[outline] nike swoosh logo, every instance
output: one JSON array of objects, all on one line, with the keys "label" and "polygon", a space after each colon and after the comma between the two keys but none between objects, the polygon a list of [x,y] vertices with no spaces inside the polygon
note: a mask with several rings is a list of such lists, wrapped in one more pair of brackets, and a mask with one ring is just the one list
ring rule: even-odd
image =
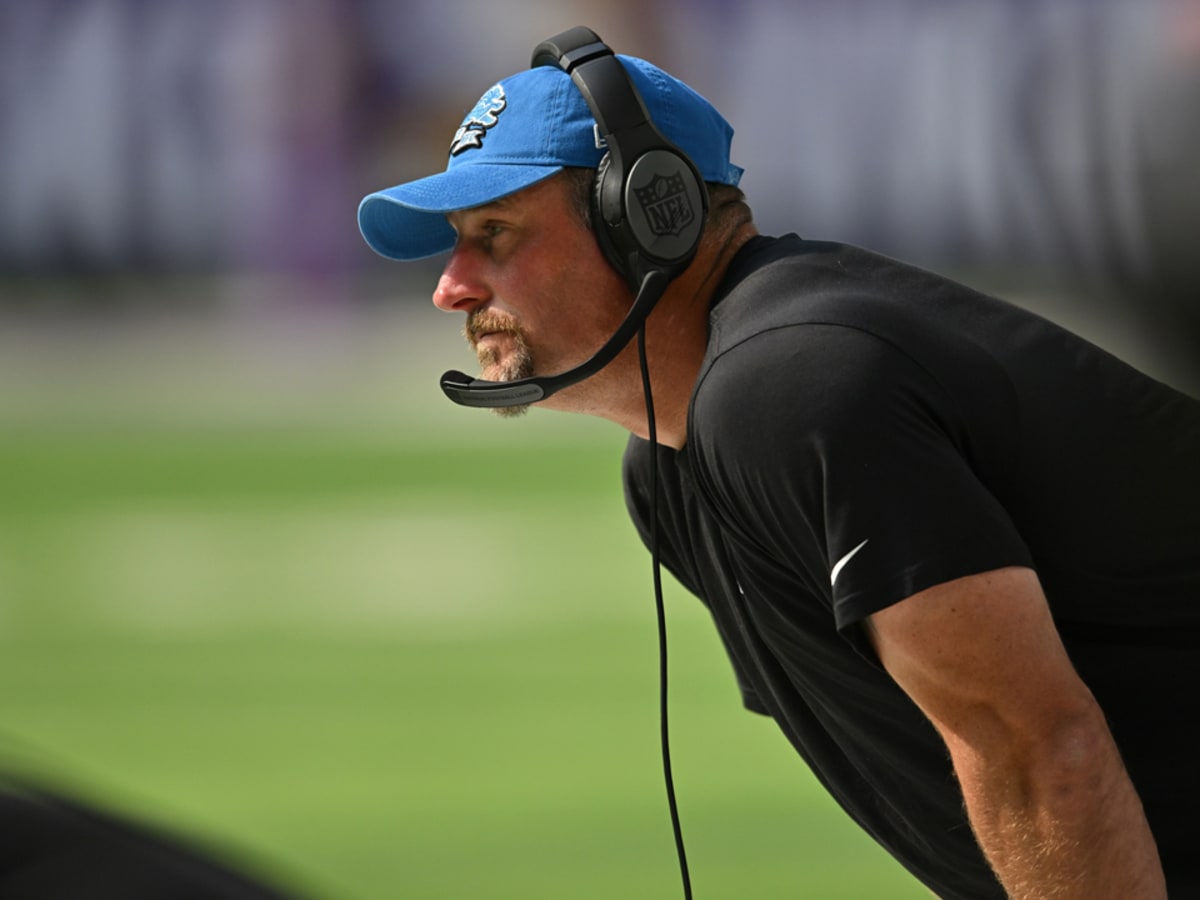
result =
[{"label": "nike swoosh logo", "polygon": [[830,578],[831,588],[835,583],[840,573],[849,561],[867,544],[869,539],[867,539],[851,550],[836,563],[831,572]]}]

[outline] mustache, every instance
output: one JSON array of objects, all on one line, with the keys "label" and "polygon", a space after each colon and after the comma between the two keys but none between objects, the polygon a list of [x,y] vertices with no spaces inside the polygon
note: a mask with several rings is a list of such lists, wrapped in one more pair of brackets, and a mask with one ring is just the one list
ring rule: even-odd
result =
[{"label": "mustache", "polygon": [[516,320],[510,315],[490,309],[481,308],[469,313],[464,326],[464,336],[474,348],[482,336],[489,333],[505,333],[517,337],[521,336]]}]

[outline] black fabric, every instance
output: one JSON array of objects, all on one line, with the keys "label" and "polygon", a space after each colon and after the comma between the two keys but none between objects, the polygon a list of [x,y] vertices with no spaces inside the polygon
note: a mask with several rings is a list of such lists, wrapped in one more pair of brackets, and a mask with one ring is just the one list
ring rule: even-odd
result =
[{"label": "black fabric", "polygon": [[0,896],[6,900],[284,900],[289,896],[228,866],[172,837],[152,831],[58,794],[15,782],[0,783]]},{"label": "black fabric", "polygon": [[[865,617],[926,588],[963,576],[1014,565],[1036,569],[1072,661],[1103,707],[1144,804],[1173,885],[1194,884],[1199,866],[1187,846],[1200,781],[1190,775],[1200,713],[1200,404],[1039,317],[929,273],[862,250],[790,237],[753,239],[738,255],[714,306],[708,352],[693,396],[687,446],[679,452],[658,448],[664,494],[661,533],[663,563],[708,606],[735,668],[748,708],[771,715],[845,810],[942,898],[1004,897],[973,840],[946,750],[931,725],[879,665],[858,626]],[[644,539],[648,538],[648,443],[633,437],[625,454],[628,508]]]}]

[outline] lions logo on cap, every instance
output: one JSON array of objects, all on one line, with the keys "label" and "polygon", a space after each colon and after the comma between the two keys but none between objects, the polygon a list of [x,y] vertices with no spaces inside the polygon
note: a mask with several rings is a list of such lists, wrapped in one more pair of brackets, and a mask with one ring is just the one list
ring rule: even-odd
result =
[{"label": "lions logo on cap", "polygon": [[503,87],[497,84],[488,90],[468,114],[456,132],[449,152],[449,156],[455,156],[468,149],[481,147],[487,132],[497,124],[499,115],[508,105]]}]

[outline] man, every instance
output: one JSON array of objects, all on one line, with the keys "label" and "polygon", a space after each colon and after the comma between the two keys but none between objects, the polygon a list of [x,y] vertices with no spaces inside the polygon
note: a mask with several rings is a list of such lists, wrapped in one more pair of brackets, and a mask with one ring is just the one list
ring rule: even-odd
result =
[{"label": "man", "polygon": [[[1193,770],[1200,664],[1200,405],[1042,319],[928,273],[849,246],[757,235],[729,155],[732,130],[706,100],[647,62],[620,58],[663,138],[688,156],[711,196],[697,249],[668,263],[670,280],[641,329],[645,366],[632,343],[596,370],[636,301],[654,289],[656,260],[613,251],[604,182],[613,166],[630,166],[619,145],[601,162],[614,137],[564,68],[537,65],[492,87],[458,129],[446,172],[367,196],[358,219],[367,243],[386,257],[412,259],[450,251],[432,300],[441,309],[463,314],[486,381],[448,373],[442,387],[466,403],[505,382],[544,407],[602,416],[631,431],[624,471],[629,512],[649,544],[656,508],[660,556],[675,575],[707,604],[737,672],[747,707],[773,718],[844,809],[931,890],[943,898],[1152,898],[1200,896],[1191,812],[1200,796]],[[656,179],[657,200],[674,198],[686,171]],[[691,220],[686,203],[664,231]],[[643,368],[648,375],[654,415],[643,397]],[[648,203],[635,184],[625,202]]]}]

